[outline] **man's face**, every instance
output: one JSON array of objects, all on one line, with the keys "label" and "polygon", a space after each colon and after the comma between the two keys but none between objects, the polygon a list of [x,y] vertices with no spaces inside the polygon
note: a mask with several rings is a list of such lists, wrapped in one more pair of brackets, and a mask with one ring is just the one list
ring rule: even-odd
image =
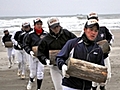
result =
[{"label": "man's face", "polygon": [[53,28],[49,28],[56,34],[57,34],[61,31],[60,30],[61,27],[59,25]]},{"label": "man's face", "polygon": [[25,31],[29,31],[30,30],[30,26],[25,26],[24,29]]},{"label": "man's face", "polygon": [[35,28],[37,29],[41,29],[42,27],[42,23],[38,22],[35,24]]},{"label": "man's face", "polygon": [[87,37],[90,41],[94,41],[96,38],[98,34],[98,31],[97,26],[94,26],[90,28],[85,28],[84,31]]},{"label": "man's face", "polygon": [[6,33],[5,31],[5,35],[9,34],[8,30]]}]

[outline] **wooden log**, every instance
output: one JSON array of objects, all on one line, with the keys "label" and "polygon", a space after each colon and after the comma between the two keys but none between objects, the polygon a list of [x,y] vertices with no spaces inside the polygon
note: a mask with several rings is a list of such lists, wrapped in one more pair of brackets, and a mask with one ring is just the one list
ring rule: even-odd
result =
[{"label": "wooden log", "polygon": [[13,47],[13,43],[10,41],[8,41],[4,43],[5,47],[9,48]]},{"label": "wooden log", "polygon": [[59,50],[49,50],[49,59],[51,60],[51,64],[56,65],[56,60],[55,62],[56,55],[61,51]]},{"label": "wooden log", "polygon": [[100,83],[104,83],[106,81],[107,77],[107,68],[104,66],[100,65],[85,61],[78,59],[70,58],[70,60],[68,62],[68,69],[66,73],[67,73],[67,75],[83,79],[96,82]]},{"label": "wooden log", "polygon": [[32,49],[33,53],[34,51],[34,56],[38,56],[37,55],[38,46],[33,46]]},{"label": "wooden log", "polygon": [[102,40],[96,43],[102,48],[103,53],[109,53],[110,52],[110,48],[109,44],[107,40]]}]

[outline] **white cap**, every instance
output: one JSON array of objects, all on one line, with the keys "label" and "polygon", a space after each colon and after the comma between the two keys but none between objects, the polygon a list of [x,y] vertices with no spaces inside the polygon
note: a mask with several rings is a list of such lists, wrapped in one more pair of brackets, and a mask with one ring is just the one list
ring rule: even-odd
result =
[{"label": "white cap", "polygon": [[96,25],[98,30],[99,30],[99,25],[97,20],[95,19],[90,19],[86,22],[85,27],[86,28],[90,28],[94,26],[95,25]]},{"label": "white cap", "polygon": [[29,22],[26,22],[22,23],[22,25],[23,27],[28,26],[30,26],[30,23]]},{"label": "white cap", "polygon": [[37,18],[33,20],[34,24],[34,25],[39,22],[42,24],[43,23],[40,17]]},{"label": "white cap", "polygon": [[97,13],[93,12],[87,15],[87,17],[88,21],[90,19],[98,19],[98,17]]},{"label": "white cap", "polygon": [[51,18],[47,21],[48,25],[49,26],[53,28],[58,25],[59,25],[60,22],[59,22],[58,18],[54,17]]}]

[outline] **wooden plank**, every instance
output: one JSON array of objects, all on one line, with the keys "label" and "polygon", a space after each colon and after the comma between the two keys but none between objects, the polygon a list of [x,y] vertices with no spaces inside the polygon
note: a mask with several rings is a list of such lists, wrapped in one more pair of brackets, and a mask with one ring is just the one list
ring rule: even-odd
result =
[{"label": "wooden plank", "polygon": [[71,76],[87,80],[96,82],[100,83],[104,82],[103,83],[106,81],[107,77],[107,68],[104,66],[92,63],[78,59],[70,58],[70,60],[68,62],[68,67],[67,74]]}]

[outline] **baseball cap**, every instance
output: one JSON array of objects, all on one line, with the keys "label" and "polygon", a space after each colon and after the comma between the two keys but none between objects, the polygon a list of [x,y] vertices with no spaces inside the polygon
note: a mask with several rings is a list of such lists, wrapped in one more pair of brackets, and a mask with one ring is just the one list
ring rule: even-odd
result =
[{"label": "baseball cap", "polygon": [[33,19],[34,25],[39,22],[42,24],[43,23],[40,18],[36,18],[34,21]]},{"label": "baseball cap", "polygon": [[97,26],[98,31],[99,29],[99,25],[97,20],[95,19],[90,19],[86,22],[85,27],[86,28],[90,28],[94,26]]},{"label": "baseball cap", "polygon": [[93,12],[87,15],[87,17],[88,21],[90,19],[97,19],[98,21],[98,17],[97,13]]},{"label": "baseball cap", "polygon": [[23,27],[30,26],[30,23],[29,22],[26,22],[22,23],[22,25]]},{"label": "baseball cap", "polygon": [[55,28],[55,27],[60,25],[60,23],[58,19],[59,18],[54,17],[50,18],[47,22],[49,27],[54,28]]}]

